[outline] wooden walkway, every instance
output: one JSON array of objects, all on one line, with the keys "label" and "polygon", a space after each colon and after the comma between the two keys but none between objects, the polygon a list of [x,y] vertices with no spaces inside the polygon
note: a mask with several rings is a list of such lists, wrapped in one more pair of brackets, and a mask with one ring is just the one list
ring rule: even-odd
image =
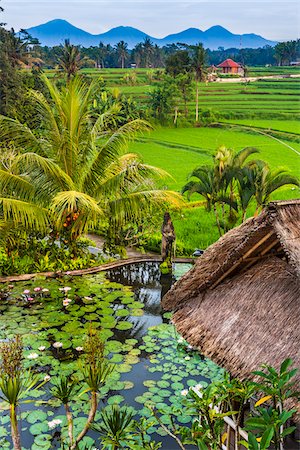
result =
[{"label": "wooden walkway", "polygon": [[[29,274],[7,276],[5,277],[0,277],[0,283],[14,282],[19,281],[26,281],[36,277],[37,276],[48,278],[55,278],[60,277],[66,275],[77,276],[96,273],[126,266],[132,264],[147,262],[154,262],[161,263],[162,259],[160,255],[154,256],[144,255],[146,256],[141,256],[124,259],[117,260],[103,264],[99,266],[79,270],[69,271],[46,272]],[[195,258],[174,258],[172,262],[179,263],[189,263],[193,264],[195,262]]]}]

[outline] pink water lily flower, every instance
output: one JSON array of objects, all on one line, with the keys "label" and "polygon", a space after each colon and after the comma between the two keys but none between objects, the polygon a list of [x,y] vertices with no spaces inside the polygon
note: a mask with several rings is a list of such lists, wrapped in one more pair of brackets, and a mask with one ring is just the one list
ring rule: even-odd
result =
[{"label": "pink water lily flower", "polygon": [[43,289],[40,287],[35,287],[34,290],[34,292],[39,292]]},{"label": "pink water lily flower", "polygon": [[30,292],[31,291],[27,289],[22,292],[25,294],[29,294]]}]

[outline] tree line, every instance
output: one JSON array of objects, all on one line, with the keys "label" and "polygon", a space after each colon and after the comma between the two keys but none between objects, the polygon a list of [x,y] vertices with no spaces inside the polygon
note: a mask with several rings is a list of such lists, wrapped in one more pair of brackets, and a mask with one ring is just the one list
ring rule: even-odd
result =
[{"label": "tree line", "polygon": [[[76,46],[84,59],[83,64],[84,67],[110,68],[124,68],[133,66],[139,68],[158,68],[165,67],[167,61],[170,56],[175,54],[187,45],[182,43],[172,44],[160,47],[156,44],[153,44],[150,38],[146,37],[143,41],[137,44],[133,49],[129,49],[127,43],[122,40],[115,45],[105,44],[101,42],[96,46],[85,47],[81,46]],[[216,50],[206,49],[208,65],[217,65],[225,59],[231,58],[244,65],[256,66],[257,65],[288,65],[299,58],[300,50],[300,39],[285,42],[281,42],[273,47],[268,45],[258,49],[244,48],[240,49],[236,48],[225,49],[224,47],[220,47]],[[3,29],[1,33],[1,41],[4,45],[8,44],[12,52],[16,55],[23,57],[27,56],[27,65],[41,65],[46,68],[55,68],[63,53],[64,45],[50,47],[40,45],[37,39],[32,38],[24,29],[18,34],[11,30],[10,31]]]}]

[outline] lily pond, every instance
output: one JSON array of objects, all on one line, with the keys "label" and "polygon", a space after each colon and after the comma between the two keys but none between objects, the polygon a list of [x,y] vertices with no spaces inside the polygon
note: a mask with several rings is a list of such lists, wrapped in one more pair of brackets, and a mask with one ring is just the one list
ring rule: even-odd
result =
[{"label": "lily pond", "polygon": [[[84,341],[90,329],[95,329],[106,343],[105,347],[108,358],[115,364],[115,369],[101,393],[100,407],[116,404],[131,406],[137,418],[143,416],[150,421],[151,411],[145,405],[151,400],[159,411],[163,423],[168,423],[170,410],[178,410],[177,421],[181,424],[188,424],[191,420],[190,416],[180,414],[180,406],[185,390],[200,383],[204,385],[210,381],[223,378],[223,371],[211,361],[203,358],[177,334],[171,320],[171,314],[163,312],[160,305],[161,299],[173,282],[190,269],[190,265],[176,264],[173,278],[160,275],[158,264],[144,263],[104,273],[80,277],[67,276],[59,279],[38,279],[28,282],[20,282],[4,287],[0,307],[0,338],[2,342],[21,334],[24,347],[25,367],[39,373],[41,379],[50,380],[38,390],[30,391],[31,403],[25,401],[20,408],[23,448],[29,450],[61,448],[61,440],[66,434],[66,419],[62,405],[50,395],[51,379],[61,373],[67,376],[78,373],[78,361],[84,350]],[[74,428],[82,429],[88,410],[88,394],[84,393],[71,405],[74,417]],[[11,448],[8,406],[3,402],[0,406],[0,448]],[[148,431],[154,440],[162,442],[162,449],[171,450],[179,448],[158,424],[150,427]],[[83,439],[84,448],[100,448],[96,433],[92,431]]]}]

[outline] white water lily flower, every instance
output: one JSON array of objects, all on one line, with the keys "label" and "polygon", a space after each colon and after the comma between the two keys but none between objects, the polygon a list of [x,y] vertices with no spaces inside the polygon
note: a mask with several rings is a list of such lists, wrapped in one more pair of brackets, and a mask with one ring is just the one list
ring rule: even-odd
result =
[{"label": "white water lily flower", "polygon": [[[202,390],[203,388],[201,384],[200,384],[198,385],[197,385],[191,388],[199,398],[203,398],[203,394]],[[198,386],[201,386],[199,389]]]},{"label": "white water lily flower", "polygon": [[187,395],[189,391],[186,389],[185,389],[181,391],[181,395],[183,396],[187,396]]},{"label": "white water lily flower", "polygon": [[93,300],[93,298],[88,296],[85,296],[84,299],[89,300]]},{"label": "white water lily flower", "polygon": [[31,291],[27,289],[22,292],[25,294],[29,294],[30,292]]},{"label": "white water lily flower", "polygon": [[53,347],[56,348],[61,348],[63,345],[63,343],[58,341],[58,342],[53,343]]},{"label": "white water lily flower", "polygon": [[45,292],[49,292],[49,289],[45,288],[44,289],[43,287],[42,292],[47,293]]},{"label": "white water lily flower", "polygon": [[74,349],[79,352],[82,351],[83,351],[83,347],[79,346]]},{"label": "white water lily flower", "polygon": [[184,341],[184,339],[182,337],[178,339],[177,342],[179,343],[183,343]]},{"label": "white water lily flower", "polygon": [[60,288],[58,289],[61,291],[67,292],[71,290],[72,288],[67,286],[66,287]]},{"label": "white water lily flower", "polygon": [[68,306],[69,304],[70,302],[71,304],[72,300],[68,298],[65,298],[63,301],[63,306]]},{"label": "white water lily flower", "polygon": [[51,378],[51,376],[49,375],[45,375],[44,380],[46,382],[48,382]]},{"label": "white water lily flower", "polygon": [[59,419],[55,419],[53,420],[48,422],[48,425],[50,429],[52,429],[61,424],[63,422]]},{"label": "white water lily flower", "polygon": [[39,349],[37,350],[43,351],[47,348],[45,346],[41,346],[37,348]]},{"label": "white water lily flower", "polygon": [[36,353],[31,353],[26,357],[29,359],[35,359],[39,357],[40,356]]},{"label": "white water lily flower", "polygon": [[191,359],[188,355],[187,357],[186,355],[185,360],[190,360]]}]

